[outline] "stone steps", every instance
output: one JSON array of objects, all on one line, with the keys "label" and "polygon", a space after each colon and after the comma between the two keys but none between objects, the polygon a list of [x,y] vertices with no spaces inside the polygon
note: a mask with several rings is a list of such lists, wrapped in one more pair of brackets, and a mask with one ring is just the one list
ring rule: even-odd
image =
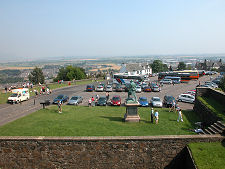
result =
[{"label": "stone steps", "polygon": [[217,122],[208,127],[209,128],[204,129],[202,133],[198,133],[201,135],[207,134],[207,135],[222,134],[225,130],[225,126],[221,121],[217,121]]}]

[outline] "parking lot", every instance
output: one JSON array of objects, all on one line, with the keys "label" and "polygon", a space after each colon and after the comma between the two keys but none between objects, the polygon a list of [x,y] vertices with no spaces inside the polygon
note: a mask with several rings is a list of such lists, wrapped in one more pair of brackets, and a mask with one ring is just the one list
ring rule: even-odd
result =
[{"label": "parking lot", "polygon": [[[173,84],[175,85],[169,84],[168,85],[164,84],[162,88],[161,86],[161,91],[159,92],[146,92],[136,93],[137,98],[142,97],[147,97],[149,101],[152,97],[156,96],[161,98],[162,102],[164,97],[166,95],[171,95],[175,97],[175,99],[181,94],[189,90],[194,90],[199,83],[199,80],[202,85],[205,81],[209,81],[210,80],[210,76],[203,76],[197,81],[195,80],[187,82],[189,83]],[[95,98],[96,95],[103,96],[107,95],[106,94],[106,92],[86,92],[85,89],[86,89],[84,85],[83,88],[79,91],[72,93],[69,95],[70,97],[76,95],[82,96],[83,98],[83,103],[82,101],[81,105],[87,105],[88,103],[88,99],[93,96]],[[127,92],[118,92],[112,91],[114,92],[109,92],[110,98],[109,96],[110,100],[113,96],[118,95],[121,97],[122,101],[122,103],[124,103],[126,98],[127,98]],[[193,104],[179,102],[179,104],[180,108],[185,109],[191,109],[193,108]],[[150,81],[154,81],[157,80],[157,77],[152,77],[151,76]],[[95,87],[97,86],[95,83]]]},{"label": "parking lot", "polygon": [[[69,86],[65,88],[61,88],[54,90],[52,94],[48,95],[41,95],[37,97],[38,98],[33,97],[29,100],[24,102],[21,103],[23,104],[16,104],[12,105],[8,104],[1,104],[0,107],[0,126],[24,116],[25,116],[42,108],[42,107],[39,102],[43,102],[45,100],[49,100],[52,102],[54,98],[58,96],[59,94],[63,94],[68,95],[70,99],[73,96],[82,96],[83,98],[83,102],[79,105],[83,105],[87,106],[88,104],[88,100],[91,96],[95,97],[97,93],[100,96],[105,96],[106,92],[86,92],[86,85],[80,85],[78,86]],[[189,83],[184,83],[172,85],[165,85],[163,86],[161,91],[159,92],[145,92],[137,93],[137,98],[141,96],[147,97],[149,101],[153,96],[157,96],[161,98],[162,101],[165,95],[171,95],[177,98],[180,94],[185,92],[189,90],[195,89],[196,85],[198,85],[200,80],[201,84],[202,84],[206,81],[210,81],[210,76],[203,76],[197,81],[189,81]],[[123,104],[125,103],[124,102],[127,97],[127,92],[110,92],[110,97],[109,95],[110,100],[114,95],[120,95]],[[183,109],[191,109],[193,108],[193,104],[179,102],[179,107]],[[151,77],[150,80],[151,81],[157,80],[157,77]],[[96,82],[93,82],[96,88],[99,83],[97,82]],[[214,75],[215,77],[218,75]],[[34,103],[35,100],[35,105]]]}]

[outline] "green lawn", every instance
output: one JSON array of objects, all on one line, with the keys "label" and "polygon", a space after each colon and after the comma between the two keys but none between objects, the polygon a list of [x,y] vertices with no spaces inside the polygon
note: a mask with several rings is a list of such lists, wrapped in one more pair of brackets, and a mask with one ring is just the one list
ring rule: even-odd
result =
[{"label": "green lawn", "polygon": [[219,103],[215,100],[212,98],[204,97],[200,97],[199,95],[198,99],[209,108],[212,112],[216,114],[217,117],[221,118],[221,119],[225,124],[225,106]]},{"label": "green lawn", "polygon": [[[6,93],[8,94],[0,92],[0,104],[6,103],[8,98],[11,94],[11,92]],[[63,84],[53,83],[52,84],[48,84],[48,85],[52,91],[53,90],[58,88],[67,87],[68,85],[68,83]],[[78,81],[74,83],[71,83],[71,85],[79,85],[90,84],[94,82],[91,80],[81,80],[83,81]],[[41,87],[40,86],[36,86],[32,89],[30,89],[30,96],[34,96],[36,94],[32,91],[36,89],[37,90],[40,92]],[[104,80],[98,80],[99,82]]]},{"label": "green lawn", "polygon": [[0,127],[0,135],[3,136],[139,136],[162,135],[184,135],[195,134],[187,129],[193,128],[193,123],[199,120],[193,111],[183,111],[184,122],[176,122],[178,115],[173,112],[168,112],[168,109],[159,109],[159,124],[150,124],[150,108],[139,108],[139,114],[141,118],[141,123],[129,123],[121,122],[125,112],[125,107],[97,107],[75,106],[71,106],[63,105],[63,113],[59,114],[57,111],[57,106],[53,105],[45,109],[40,110],[27,116],[12,122]]},{"label": "green lawn", "polygon": [[195,163],[196,164],[198,169],[225,169],[225,142],[213,142],[211,143],[192,143],[188,145],[192,153]]}]

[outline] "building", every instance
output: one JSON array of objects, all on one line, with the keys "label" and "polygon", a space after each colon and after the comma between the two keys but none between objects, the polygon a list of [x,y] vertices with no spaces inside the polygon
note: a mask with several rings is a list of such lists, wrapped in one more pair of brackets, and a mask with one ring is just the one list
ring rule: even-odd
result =
[{"label": "building", "polygon": [[138,63],[132,64],[134,63],[130,64],[131,63],[127,64],[123,63],[121,66],[120,73],[127,73],[129,75],[148,75],[152,74],[152,69],[148,63]]},{"label": "building", "polygon": [[221,59],[218,61],[207,60],[205,59],[203,63],[201,62],[197,62],[195,66],[196,69],[199,70],[205,70],[209,71],[213,69],[219,69],[222,65],[223,67],[222,59]]}]

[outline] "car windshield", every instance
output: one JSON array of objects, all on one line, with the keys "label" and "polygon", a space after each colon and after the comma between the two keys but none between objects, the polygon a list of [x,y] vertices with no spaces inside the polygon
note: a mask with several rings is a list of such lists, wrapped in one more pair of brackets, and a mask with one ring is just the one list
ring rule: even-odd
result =
[{"label": "car windshield", "polygon": [[14,93],[10,96],[13,97],[17,97],[17,95],[18,94]]},{"label": "car windshield", "polygon": [[160,101],[160,98],[153,98],[153,101]]},{"label": "car windshield", "polygon": [[76,96],[74,97],[72,97],[71,100],[78,100],[78,97]]},{"label": "car windshield", "polygon": [[100,96],[99,101],[105,101],[107,99],[103,97],[101,97]]},{"label": "car windshield", "polygon": [[112,100],[117,101],[121,100],[120,99],[119,97],[113,97]]},{"label": "car windshield", "polygon": [[138,86],[135,88],[139,89],[142,87]]},{"label": "car windshield", "polygon": [[147,98],[141,98],[138,100],[143,101],[147,101]]},{"label": "car windshield", "polygon": [[63,97],[63,95],[60,95],[56,98],[58,99],[62,99]]},{"label": "car windshield", "polygon": [[171,96],[167,98],[169,101],[175,100],[173,96],[172,98]]},{"label": "car windshield", "polygon": [[107,88],[111,88],[111,86],[107,86]]},{"label": "car windshield", "polygon": [[103,88],[103,86],[98,86],[98,88]]},{"label": "car windshield", "polygon": [[92,88],[92,86],[90,85],[88,85],[87,88]]}]

